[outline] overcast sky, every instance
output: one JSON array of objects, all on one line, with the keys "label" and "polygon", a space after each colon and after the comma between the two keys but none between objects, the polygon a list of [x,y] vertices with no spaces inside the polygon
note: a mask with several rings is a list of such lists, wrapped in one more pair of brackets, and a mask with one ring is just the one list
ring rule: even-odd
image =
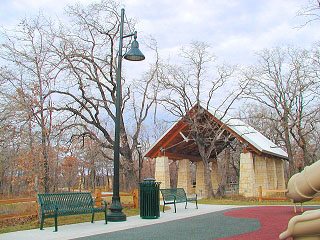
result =
[{"label": "overcast sky", "polygon": [[[308,48],[320,40],[320,21],[312,23],[302,28],[298,27],[307,20],[297,16],[298,10],[307,5],[310,0],[270,0],[266,1],[256,0],[187,0],[124,0],[123,3],[128,17],[138,19],[136,30],[138,31],[142,52],[144,47],[141,42],[144,37],[150,35],[157,40],[161,56],[165,58],[174,56],[179,49],[194,40],[203,41],[209,44],[218,58],[229,63],[243,65],[255,62],[254,53],[265,48],[289,45]],[[58,16],[62,15],[65,5],[77,2],[72,0],[0,0],[0,26],[7,27],[15,26],[21,18],[35,16],[41,9],[45,15]],[[91,0],[81,0],[80,2],[86,3],[94,2]]]}]

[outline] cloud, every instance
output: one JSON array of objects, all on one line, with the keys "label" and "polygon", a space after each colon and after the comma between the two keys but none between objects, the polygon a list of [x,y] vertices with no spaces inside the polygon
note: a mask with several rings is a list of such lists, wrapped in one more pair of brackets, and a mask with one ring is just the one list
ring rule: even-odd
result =
[{"label": "cloud", "polygon": [[[193,40],[206,42],[211,45],[219,59],[225,59],[225,61],[240,64],[254,61],[253,57],[255,51],[273,46],[290,44],[305,47],[311,46],[314,42],[320,39],[318,30],[320,22],[315,22],[301,29],[295,28],[303,23],[304,19],[296,16],[297,11],[307,4],[309,0],[271,0],[267,1],[245,0],[240,1],[236,0],[223,1],[219,0],[164,0],[160,1],[140,0],[122,0],[126,10],[127,18],[135,18],[138,22],[136,27],[140,40],[151,34],[157,40],[159,49],[164,58],[175,56],[180,48],[188,44]],[[76,2],[72,0],[3,0],[2,7],[0,11],[0,26],[13,26],[21,17],[36,15],[41,8],[45,15],[61,15],[65,6]],[[95,1],[92,0],[80,0],[84,5]]]},{"label": "cloud", "polygon": [[248,57],[254,56],[255,51],[265,48],[269,48],[277,45],[292,44],[296,43],[304,46],[310,46],[316,39],[314,32],[316,27],[315,26],[307,28],[301,31],[295,28],[300,24],[302,20],[296,16],[296,13],[307,0],[303,1],[295,0],[282,0],[284,1],[272,0],[263,2],[254,0],[234,1],[215,1],[199,0],[195,1],[191,0],[185,1],[180,0],[174,1],[154,1],[142,0],[136,1],[128,0],[126,2],[128,15],[137,17],[139,22],[136,28],[144,34],[151,34],[157,39],[162,53],[171,54],[182,46],[186,45],[193,40],[204,41],[210,44],[215,50],[218,56],[225,58],[229,61],[237,63],[247,62]]}]

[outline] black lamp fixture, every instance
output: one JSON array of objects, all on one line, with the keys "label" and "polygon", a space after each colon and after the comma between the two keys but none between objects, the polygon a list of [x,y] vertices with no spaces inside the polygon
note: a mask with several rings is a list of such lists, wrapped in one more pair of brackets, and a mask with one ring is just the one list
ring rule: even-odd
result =
[{"label": "black lamp fixture", "polygon": [[[127,60],[134,61],[140,61],[145,59],[145,57],[139,49],[139,45],[136,40],[137,36],[137,32],[124,36],[123,35],[124,16],[125,12],[124,8],[121,9],[120,34],[119,48],[118,65],[116,79],[116,109],[115,128],[114,151],[114,169],[113,188],[113,192],[112,203],[110,207],[110,212],[108,215],[108,220],[112,222],[126,221],[126,215],[122,212],[122,208],[120,200],[119,189],[119,163],[120,151],[119,153],[120,145],[120,131],[121,109],[121,98],[122,100],[121,91],[121,73],[122,57],[123,57]],[[131,46],[131,50],[124,56],[122,56],[123,39],[131,36],[135,36]]]},{"label": "black lamp fixture", "polygon": [[145,57],[142,52],[141,52],[139,48],[139,44],[136,39],[137,39],[137,33],[135,30],[134,35],[134,40],[131,44],[131,48],[124,56],[125,59],[131,61],[141,61],[145,59]]}]

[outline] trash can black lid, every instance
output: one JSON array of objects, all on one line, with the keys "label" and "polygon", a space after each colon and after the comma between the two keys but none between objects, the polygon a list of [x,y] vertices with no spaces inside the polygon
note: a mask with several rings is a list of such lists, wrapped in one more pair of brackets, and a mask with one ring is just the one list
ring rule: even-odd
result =
[{"label": "trash can black lid", "polygon": [[154,182],[156,180],[152,178],[145,178],[144,181],[150,181]]}]

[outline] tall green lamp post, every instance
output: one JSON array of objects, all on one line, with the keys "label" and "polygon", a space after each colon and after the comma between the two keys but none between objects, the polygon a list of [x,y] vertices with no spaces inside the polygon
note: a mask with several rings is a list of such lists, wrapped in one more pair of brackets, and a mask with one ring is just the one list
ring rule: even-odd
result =
[{"label": "tall green lamp post", "polygon": [[[123,32],[124,18],[125,10],[121,8],[120,36],[119,46],[118,67],[117,65],[116,85],[116,111],[115,128],[114,151],[114,171],[113,188],[113,192],[112,203],[110,207],[110,212],[108,215],[108,220],[113,222],[122,221],[126,221],[126,215],[122,212],[122,208],[120,200],[119,191],[119,159],[120,155],[119,151],[120,145],[120,131],[121,109],[121,76],[122,56],[127,60],[132,61],[141,61],[145,59],[145,57],[139,49],[139,45],[136,39],[137,37],[137,32],[127,35],[123,36]],[[131,45],[131,49],[123,56],[122,55],[123,39],[134,36],[134,40]]]}]

